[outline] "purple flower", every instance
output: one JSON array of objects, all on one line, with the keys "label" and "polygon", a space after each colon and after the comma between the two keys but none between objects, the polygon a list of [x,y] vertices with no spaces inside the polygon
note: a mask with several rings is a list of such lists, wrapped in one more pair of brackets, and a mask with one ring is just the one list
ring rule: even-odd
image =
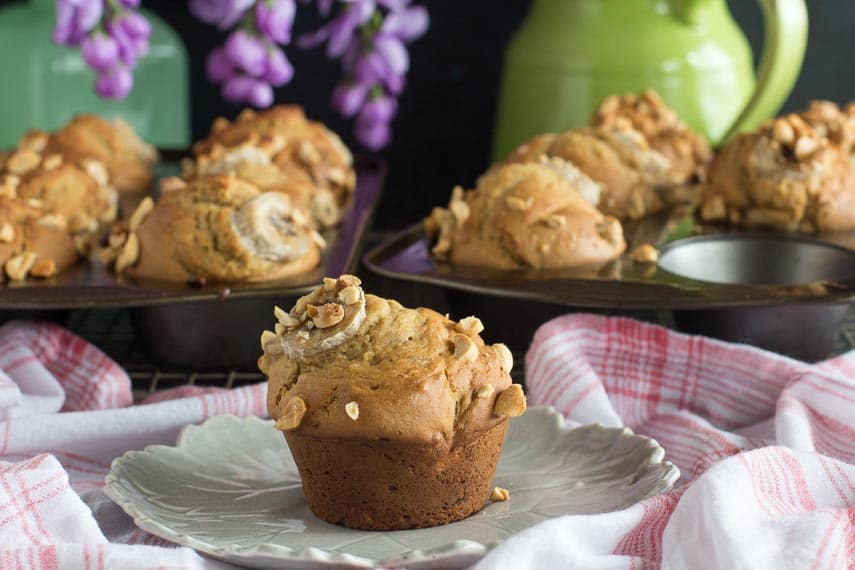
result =
[{"label": "purple flower", "polygon": [[274,43],[287,44],[291,41],[291,31],[293,26],[296,10],[295,0],[273,0],[269,2],[262,0],[256,4],[255,15],[255,24],[258,30]]},{"label": "purple flower", "polygon": [[261,81],[255,81],[247,96],[247,101],[255,107],[260,108],[268,107],[273,103],[274,97],[272,87],[268,84]]},{"label": "purple flower", "polygon": [[110,36],[114,39],[118,47],[120,60],[129,68],[134,68],[138,57],[146,53],[148,49],[148,44],[147,39],[141,38],[135,38],[128,33],[126,29],[122,26],[120,20],[108,20],[105,24],[105,28]]},{"label": "purple flower", "polygon": [[113,38],[100,32],[96,32],[86,37],[81,44],[81,52],[85,62],[91,68],[99,72],[105,72],[114,65],[115,65],[119,58],[119,50],[118,45]]},{"label": "purple flower", "polygon": [[116,24],[133,39],[148,39],[151,34],[151,26],[147,19],[137,12],[128,11],[121,14],[116,20]]},{"label": "purple flower", "polygon": [[126,66],[116,65],[105,73],[100,75],[97,80],[95,86],[96,92],[103,98],[120,100],[126,98],[133,86],[133,76]]},{"label": "purple flower", "polygon": [[270,47],[266,61],[266,66],[263,78],[265,81],[275,86],[280,86],[290,82],[294,75],[294,71],[293,67],[282,50],[276,47]]},{"label": "purple flower", "polygon": [[393,98],[384,95],[380,95],[369,100],[364,106],[360,114],[360,118],[364,121],[371,123],[390,123],[395,118],[398,108],[397,101]]},{"label": "purple flower", "polygon": [[360,83],[340,83],[334,89],[332,94],[331,105],[344,117],[349,119],[355,116],[363,106],[368,96],[369,88],[366,84]]},{"label": "purple flower", "polygon": [[266,48],[262,40],[249,34],[245,31],[239,29],[230,35],[225,44],[225,51],[232,63],[237,67],[241,68],[249,75],[255,77],[259,77],[265,73],[267,67],[266,62],[267,59]]},{"label": "purple flower", "polygon": [[357,118],[355,124],[354,133],[358,141],[369,150],[376,151],[385,147],[392,141],[392,132],[389,123],[372,121],[363,111]]},{"label": "purple flower", "polygon": [[139,8],[140,4],[140,0],[119,0],[119,4],[124,7],[129,8]]},{"label": "purple flower", "polygon": [[78,45],[100,20],[103,14],[103,5],[101,0],[57,0],[56,8],[57,20],[53,34],[53,38],[56,43],[68,45]]},{"label": "purple flower", "polygon": [[250,91],[253,87],[255,82],[253,79],[243,75],[237,75],[230,78],[224,82],[221,91],[223,98],[232,103],[241,103],[245,101]]},{"label": "purple flower", "polygon": [[246,12],[255,2],[255,0],[190,0],[190,8],[191,12],[195,17],[204,22],[212,25],[216,25],[220,30],[225,30],[231,28],[243,17]]},{"label": "purple flower", "polygon": [[371,84],[382,83],[390,72],[389,67],[384,57],[379,53],[374,50],[359,57],[354,66],[353,71],[354,77],[359,83]]},{"label": "purple flower", "polygon": [[225,51],[224,47],[218,47],[211,51],[206,61],[206,72],[209,79],[215,83],[222,83],[235,74],[235,68]]},{"label": "purple flower", "polygon": [[403,75],[409,70],[409,56],[406,48],[401,40],[393,36],[388,35],[378,34],[374,39],[375,50],[381,55],[388,67],[388,71],[392,74],[399,75]]},{"label": "purple flower", "polygon": [[381,28],[381,33],[390,35],[401,39],[406,42],[410,42],[422,36],[428,29],[430,22],[427,10],[422,6],[415,6],[404,9],[390,12],[386,17]]}]

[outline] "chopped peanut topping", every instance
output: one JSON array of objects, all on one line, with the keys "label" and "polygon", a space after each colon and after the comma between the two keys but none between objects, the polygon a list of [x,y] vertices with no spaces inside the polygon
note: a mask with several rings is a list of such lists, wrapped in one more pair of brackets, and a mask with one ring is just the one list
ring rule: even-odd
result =
[{"label": "chopped peanut topping", "polygon": [[504,502],[509,500],[510,495],[508,490],[504,488],[498,487],[494,487],[492,491],[490,496],[490,500],[496,502]]},{"label": "chopped peanut topping", "polygon": [[295,429],[299,426],[303,418],[307,411],[307,406],[302,398],[295,396],[286,403],[283,413],[277,420],[275,426],[279,431],[287,431]]},{"label": "chopped peanut topping", "polygon": [[455,326],[455,331],[472,336],[481,333],[484,329],[482,322],[476,317],[471,316],[461,319]]},{"label": "chopped peanut topping", "polygon": [[358,402],[352,401],[345,405],[345,410],[347,414],[352,420],[356,421],[359,417],[360,412]]},{"label": "chopped peanut topping", "polygon": [[505,416],[516,417],[522,415],[526,409],[526,399],[521,386],[518,384],[513,384],[504,391],[497,397],[493,410],[495,415],[500,416]]}]

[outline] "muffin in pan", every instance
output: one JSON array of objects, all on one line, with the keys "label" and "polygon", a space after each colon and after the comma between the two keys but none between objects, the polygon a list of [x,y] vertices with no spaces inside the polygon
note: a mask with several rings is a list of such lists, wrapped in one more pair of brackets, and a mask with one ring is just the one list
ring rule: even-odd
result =
[{"label": "muffin in pan", "polygon": [[54,216],[48,213],[38,204],[16,197],[14,190],[8,183],[0,184],[0,265],[3,269],[0,280],[20,281],[30,276],[44,278],[50,277],[74,264],[78,259],[79,255],[73,236],[63,227],[57,224]]},{"label": "muffin in pan", "polygon": [[0,173],[0,182],[13,190],[15,195],[36,205],[46,213],[55,216],[55,224],[60,225],[74,235],[88,234],[95,236],[100,228],[116,220],[118,199],[116,190],[109,184],[107,170],[102,163],[94,159],[68,160],[63,155],[52,153],[42,153],[21,148],[10,155]]},{"label": "muffin in pan", "polygon": [[700,136],[692,132],[651,92],[640,96],[609,97],[595,114],[592,125],[555,134],[543,134],[526,141],[511,153],[506,162],[534,162],[544,156],[562,158],[603,187],[597,207],[604,213],[622,219],[637,219],[660,211],[669,204],[696,200],[696,194],[691,187],[701,176],[711,155],[709,148]]},{"label": "muffin in pan", "polygon": [[[849,154],[840,146],[847,138],[845,123],[836,122],[832,115],[820,120],[820,107],[813,107],[805,113],[795,113],[766,122],[753,132],[741,134],[727,144],[715,158],[709,169],[709,178],[704,188],[700,214],[702,220],[727,222],[752,227],[764,227],[787,231],[817,232],[855,229],[855,174]],[[805,114],[813,121],[814,127],[805,118]]]},{"label": "muffin in pan", "polygon": [[144,142],[134,130],[124,120],[117,118],[110,120],[90,114],[82,114],[74,117],[60,129],[51,133],[39,130],[32,130],[26,133],[19,142],[19,148],[47,154],[59,154],[69,161],[78,162],[88,159],[94,159],[104,164],[108,172],[110,184],[121,193],[132,194],[141,197],[148,193],[154,179],[153,167],[159,161],[159,155],[154,147]]},{"label": "muffin in pan", "polygon": [[474,190],[465,191],[460,187],[455,188],[447,208],[435,208],[425,223],[426,230],[436,242],[431,251],[435,257],[458,264],[503,268],[567,268],[605,263],[619,257],[626,247],[620,222],[612,216],[605,216],[591,204],[599,202],[601,187],[569,163],[555,158],[536,163],[508,164],[497,165],[479,179]]},{"label": "muffin in pan", "polygon": [[363,293],[359,279],[345,274],[337,279],[327,278],[317,290],[299,300],[289,313],[276,308],[276,332],[264,331],[259,367],[269,377],[268,408],[278,430],[282,431],[300,472],[305,497],[311,510],[325,521],[359,529],[386,530],[429,527],[461,520],[480,509],[487,501],[509,418],[525,412],[525,398],[519,385],[512,384],[509,373],[513,363],[510,351],[503,345],[486,346],[479,334],[484,326],[473,316],[455,322],[427,308],[408,309],[396,302]]},{"label": "muffin in pan", "polygon": [[[300,106],[280,105],[264,111],[244,110],[233,123],[221,117],[214,122],[209,137],[193,145],[194,160],[185,163],[185,174],[190,175],[243,169],[242,173],[255,183],[260,184],[259,172],[272,163],[287,177],[287,182],[277,181],[275,190],[281,190],[291,185],[311,183],[314,191],[305,202],[300,204],[310,211],[320,227],[327,227],[339,222],[341,218],[341,210],[354,190],[356,181],[352,155],[337,135],[318,122],[308,120]],[[304,193],[302,189],[285,192],[295,197]]]},{"label": "muffin in pan", "polygon": [[117,273],[134,277],[176,282],[237,281],[264,281],[284,278],[316,267],[320,259],[320,249],[325,245],[323,239],[311,226],[305,213],[292,205],[287,195],[263,191],[231,174],[200,176],[188,182],[177,178],[167,178],[162,181],[161,196],[156,204],[149,198],[145,199],[127,220],[113,228],[108,239],[108,247],[102,251],[102,258]]}]

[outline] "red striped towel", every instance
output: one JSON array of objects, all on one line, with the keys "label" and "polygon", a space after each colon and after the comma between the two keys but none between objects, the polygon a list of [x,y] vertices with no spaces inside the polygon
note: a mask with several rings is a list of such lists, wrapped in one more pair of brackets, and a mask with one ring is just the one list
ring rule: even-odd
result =
[{"label": "red striped towel", "polygon": [[14,322],[0,326],[0,569],[89,569],[223,568],[231,566],[206,559],[187,548],[179,548],[138,529],[127,515],[103,493],[103,484],[112,460],[129,450],[156,443],[173,444],[182,427],[221,413],[266,415],[266,388],[262,383],[234,390],[187,388],[158,394],[149,405],[132,406],[131,380],[119,366],[90,344],[53,324]]},{"label": "red striped towel", "polygon": [[750,347],[675,333],[656,326],[627,319],[573,314],[548,322],[538,330],[526,358],[526,377],[530,404],[554,404],[571,422],[626,426],[660,441],[668,457],[683,473],[677,489],[615,514],[563,517],[537,525],[497,547],[477,568],[854,568],[855,560],[855,354],[812,366]]}]

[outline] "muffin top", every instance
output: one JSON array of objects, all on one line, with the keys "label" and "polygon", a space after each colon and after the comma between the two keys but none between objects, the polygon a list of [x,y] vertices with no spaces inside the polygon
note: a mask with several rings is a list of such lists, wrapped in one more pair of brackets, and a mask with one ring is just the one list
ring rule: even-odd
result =
[{"label": "muffin top", "polygon": [[279,168],[289,172],[296,170],[304,172],[317,186],[332,190],[340,204],[345,202],[355,186],[352,155],[340,138],[321,123],[309,120],[301,107],[292,105],[279,105],[260,112],[246,109],[232,122],[220,117],[215,121],[208,138],[198,142],[193,147],[193,154],[199,158],[216,152],[217,147],[224,148],[237,147],[253,141],[266,141],[277,146],[272,160]]},{"label": "muffin top", "polygon": [[480,178],[475,189],[465,192],[459,187],[454,190],[448,208],[436,208],[426,223],[427,230],[437,239],[431,253],[440,259],[447,259],[454,263],[502,268],[568,268],[603,263],[618,257],[625,249],[622,229],[619,221],[598,211],[591,203],[599,200],[600,187],[572,165],[556,158],[537,163],[499,164]]},{"label": "muffin top", "polygon": [[113,265],[115,271],[137,277],[182,282],[229,281],[261,281],[281,278],[310,269],[318,263],[323,238],[312,229],[305,213],[294,207],[286,195],[273,192],[262,192],[253,185],[229,173],[199,177],[188,182],[175,178],[166,178],[162,183],[162,194],[156,205],[148,197],[123,224],[114,227],[109,238],[109,246],[102,254],[104,261]]},{"label": "muffin top", "polygon": [[613,126],[624,120],[629,121],[633,128],[642,134],[651,148],[659,152],[670,161],[669,173],[672,184],[683,184],[703,179],[705,174],[706,166],[712,157],[712,151],[706,140],[700,135],[692,131],[684,122],[680,121],[675,111],[667,107],[657,93],[651,90],[647,90],[640,94],[613,95],[605,99],[595,112],[592,125],[597,126]]},{"label": "muffin top", "polygon": [[456,322],[427,308],[408,309],[395,301],[363,293],[359,278],[346,274],[337,279],[327,278],[321,287],[298,300],[289,313],[276,308],[276,332],[265,331],[262,335],[263,354],[258,365],[269,378],[268,409],[278,429],[320,438],[386,439],[448,449],[484,432],[509,416],[521,415],[526,405],[520,386],[513,385],[509,374],[513,363],[509,349],[503,344],[486,345],[479,334],[484,328],[475,316]]},{"label": "muffin top", "polygon": [[0,183],[13,187],[17,196],[39,206],[47,214],[52,214],[57,224],[75,234],[94,234],[103,225],[116,220],[118,195],[108,181],[107,171],[103,163],[92,159],[83,159],[79,161],[66,160],[62,155],[53,153],[40,153],[32,150],[20,149],[10,155],[0,173]]},{"label": "muffin top", "polygon": [[825,127],[814,128],[799,114],[795,113],[768,121],[753,132],[741,134],[726,145],[712,163],[704,190],[700,213],[704,220],[774,228],[789,231],[797,230],[806,232],[843,230],[855,227],[855,172],[846,153],[830,137],[833,131]]},{"label": "muffin top", "polygon": [[30,131],[24,135],[19,143],[19,148],[38,152],[57,153],[69,160],[78,162],[87,159],[93,159],[99,161],[105,165],[109,174],[109,182],[120,191],[146,190],[153,182],[153,166],[160,158],[155,148],[144,142],[128,124],[119,118],[108,120],[91,114],[82,114],[76,116],[60,129],[52,133],[36,130]]}]

